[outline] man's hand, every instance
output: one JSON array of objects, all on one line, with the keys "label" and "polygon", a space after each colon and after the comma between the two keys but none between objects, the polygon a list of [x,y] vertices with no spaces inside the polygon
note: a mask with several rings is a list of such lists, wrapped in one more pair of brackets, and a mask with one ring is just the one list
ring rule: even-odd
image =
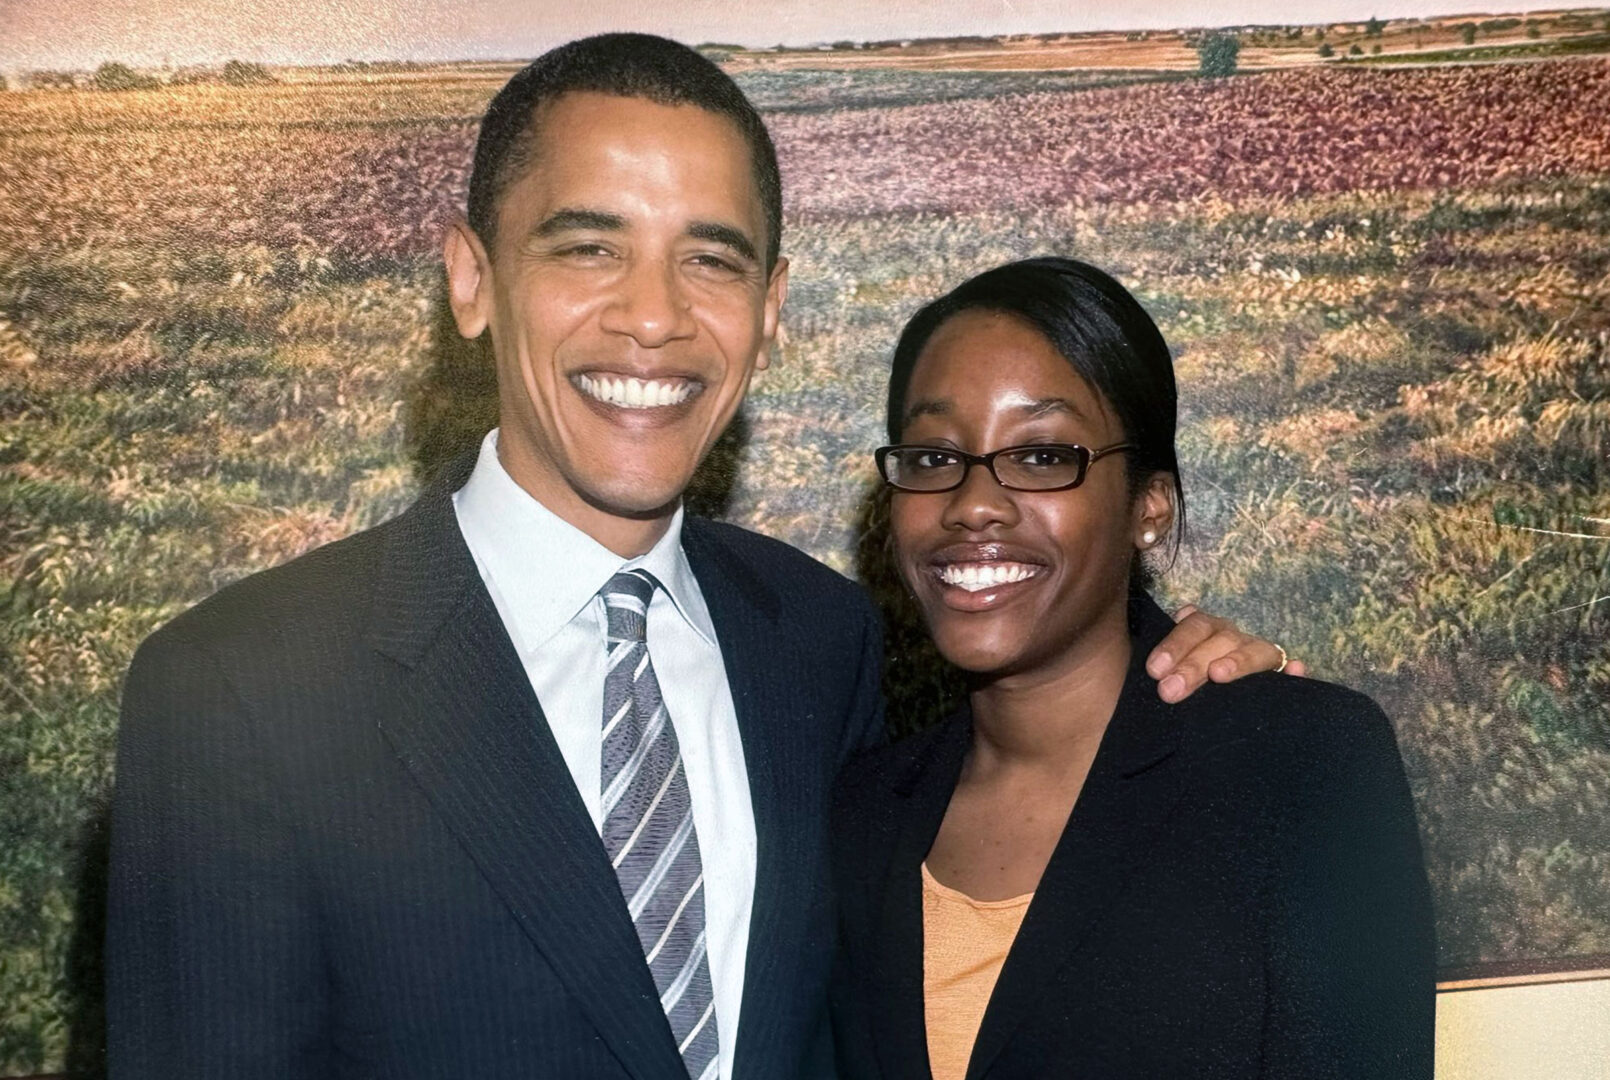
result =
[{"label": "man's hand", "polygon": [[1230,620],[1209,615],[1188,603],[1173,614],[1176,626],[1148,657],[1145,669],[1158,681],[1159,696],[1166,702],[1178,702],[1193,693],[1209,679],[1219,683],[1229,682],[1248,674],[1278,669],[1285,658],[1284,673],[1297,676],[1307,675],[1306,665],[1301,660],[1287,659],[1279,646],[1241,630]]}]

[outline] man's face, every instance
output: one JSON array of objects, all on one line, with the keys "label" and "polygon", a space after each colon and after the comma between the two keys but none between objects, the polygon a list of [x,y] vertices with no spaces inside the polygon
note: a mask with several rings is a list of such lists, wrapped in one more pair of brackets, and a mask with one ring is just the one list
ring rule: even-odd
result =
[{"label": "man's face", "polygon": [[621,553],[653,544],[698,465],[734,414],[756,369],[764,367],[786,289],[786,263],[765,270],[766,222],[747,144],[731,120],[700,108],[594,93],[570,93],[541,108],[536,117],[536,154],[501,197],[494,251],[486,252],[468,228],[457,228],[446,243],[452,304],[461,332],[470,337],[489,327],[498,367],[501,421],[500,458],[515,480],[556,513]]}]

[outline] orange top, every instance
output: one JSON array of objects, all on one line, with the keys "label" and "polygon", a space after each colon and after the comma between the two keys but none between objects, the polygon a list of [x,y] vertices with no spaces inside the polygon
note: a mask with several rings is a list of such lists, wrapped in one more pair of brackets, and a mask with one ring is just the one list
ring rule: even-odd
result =
[{"label": "orange top", "polygon": [[933,1080],[963,1080],[983,1016],[1000,971],[1034,893],[997,901],[977,901],[934,880],[925,863],[922,867],[924,950],[924,996],[928,1050]]}]

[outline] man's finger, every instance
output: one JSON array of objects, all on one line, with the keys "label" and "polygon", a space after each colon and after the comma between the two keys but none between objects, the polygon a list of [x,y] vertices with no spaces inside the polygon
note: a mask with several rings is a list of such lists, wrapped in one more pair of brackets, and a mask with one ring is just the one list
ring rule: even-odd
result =
[{"label": "man's finger", "polygon": [[1219,661],[1228,658],[1248,640],[1246,635],[1230,626],[1211,633],[1180,659],[1171,672],[1159,682],[1159,694],[1163,700],[1172,703],[1183,699],[1202,686],[1208,679],[1210,666]]},{"label": "man's finger", "polygon": [[[1247,636],[1247,642],[1225,655],[1209,661],[1207,668],[1208,676],[1214,682],[1224,683],[1232,681],[1244,675],[1264,671],[1274,671],[1280,668],[1281,654],[1280,648],[1266,641]],[[1296,676],[1306,675],[1307,668],[1303,661],[1288,658],[1283,672]]]},{"label": "man's finger", "polygon": [[1146,664],[1146,669],[1153,678],[1163,678],[1174,670],[1179,661],[1197,649],[1204,642],[1220,631],[1222,621],[1198,611],[1190,604],[1180,610],[1185,614],[1176,613],[1177,624],[1149,655]]}]

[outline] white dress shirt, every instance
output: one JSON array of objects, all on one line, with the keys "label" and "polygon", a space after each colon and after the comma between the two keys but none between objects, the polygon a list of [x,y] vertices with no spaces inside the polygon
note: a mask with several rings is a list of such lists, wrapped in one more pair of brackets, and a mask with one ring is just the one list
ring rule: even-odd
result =
[{"label": "white dress shirt", "polygon": [[596,828],[601,826],[601,763],[606,617],[599,591],[619,570],[642,567],[659,581],[646,618],[649,653],[680,746],[704,872],[708,956],[718,1030],[720,1077],[730,1078],[742,996],[754,888],[757,845],[751,798],[734,705],[713,623],[680,543],[683,513],[678,509],[665,535],[646,555],[626,561],[546,508],[510,478],[497,457],[497,429],[485,437],[471,478],[453,497],[458,524]]}]

